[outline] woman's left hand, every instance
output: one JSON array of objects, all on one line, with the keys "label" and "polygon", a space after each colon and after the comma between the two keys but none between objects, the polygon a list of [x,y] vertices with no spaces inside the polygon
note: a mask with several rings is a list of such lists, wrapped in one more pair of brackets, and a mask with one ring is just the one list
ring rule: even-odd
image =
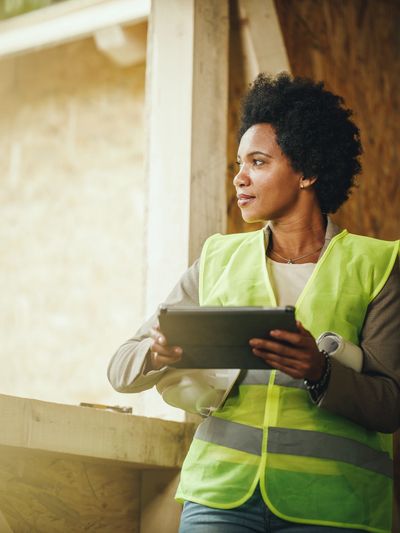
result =
[{"label": "woman's left hand", "polygon": [[273,330],[269,332],[271,338],[267,339],[254,338],[249,341],[253,354],[263,359],[270,366],[287,374],[295,379],[305,379],[315,382],[320,381],[325,369],[325,357],[319,350],[315,340],[311,333],[302,326],[301,322],[297,321],[298,332],[290,332],[282,330]]}]

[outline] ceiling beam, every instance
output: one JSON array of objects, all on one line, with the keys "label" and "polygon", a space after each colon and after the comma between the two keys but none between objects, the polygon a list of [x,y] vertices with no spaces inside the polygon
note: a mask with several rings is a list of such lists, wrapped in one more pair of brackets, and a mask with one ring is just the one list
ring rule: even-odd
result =
[{"label": "ceiling beam", "polygon": [[7,56],[31,51],[46,47],[55,46],[73,40],[87,37],[98,31],[111,26],[140,23],[147,19],[150,11],[150,0],[69,0],[19,16],[13,17],[0,22],[0,58]]}]

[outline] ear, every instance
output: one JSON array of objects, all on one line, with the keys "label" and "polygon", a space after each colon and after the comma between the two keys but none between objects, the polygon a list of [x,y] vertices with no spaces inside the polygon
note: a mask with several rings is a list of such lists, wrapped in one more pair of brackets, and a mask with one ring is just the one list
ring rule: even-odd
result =
[{"label": "ear", "polygon": [[317,180],[317,178],[316,177],[312,177],[308,178],[302,177],[300,180],[300,188],[302,189],[306,189],[311,187]]}]

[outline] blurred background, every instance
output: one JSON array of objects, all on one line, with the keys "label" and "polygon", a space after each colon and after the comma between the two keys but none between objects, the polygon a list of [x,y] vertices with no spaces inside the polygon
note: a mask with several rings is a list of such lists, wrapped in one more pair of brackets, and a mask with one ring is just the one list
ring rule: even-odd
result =
[{"label": "blurred background", "polygon": [[122,33],[101,35],[103,18],[110,18],[105,9],[110,2],[30,0],[3,0],[0,4],[0,205],[2,223],[0,227],[0,283],[2,298],[0,310],[0,393],[57,402],[77,404],[81,402],[134,405],[134,411],[146,412],[143,396],[123,396],[113,391],[106,378],[107,365],[116,348],[133,334],[143,319],[143,261],[145,184],[143,159],[145,146],[144,111],[145,62],[148,2],[134,2],[130,13],[122,1],[120,10]]}]

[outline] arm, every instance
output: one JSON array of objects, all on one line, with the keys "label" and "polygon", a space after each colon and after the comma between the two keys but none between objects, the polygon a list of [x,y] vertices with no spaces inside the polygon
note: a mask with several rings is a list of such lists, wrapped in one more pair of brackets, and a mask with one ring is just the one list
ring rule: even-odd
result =
[{"label": "arm", "polygon": [[[165,373],[167,369],[158,370],[145,373],[145,367],[148,360],[149,351],[153,341],[151,337],[151,329],[157,325],[157,314],[153,314],[139,329],[136,333],[134,337],[130,339],[121,346],[114,355],[110,362],[108,369],[108,378],[113,388],[120,392],[130,393],[143,391],[152,387],[156,384]],[[175,305],[198,306],[199,261],[197,260],[183,275],[177,284],[164,302],[169,305]]]},{"label": "arm", "polygon": [[369,306],[361,335],[361,346],[364,356],[364,363],[362,373],[358,373],[333,360],[329,385],[325,395],[319,405],[339,415],[344,416],[368,429],[390,433],[395,432],[400,425],[400,290],[400,265],[396,263],[391,274],[381,292]]}]

